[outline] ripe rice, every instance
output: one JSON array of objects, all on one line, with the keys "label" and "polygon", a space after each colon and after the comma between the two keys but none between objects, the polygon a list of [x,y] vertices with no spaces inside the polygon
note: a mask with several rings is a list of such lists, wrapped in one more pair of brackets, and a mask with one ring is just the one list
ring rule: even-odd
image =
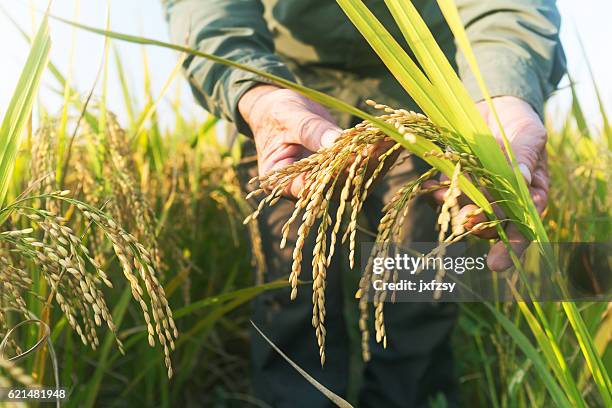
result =
[{"label": "ripe rice", "polygon": [[[316,228],[316,242],[312,255],[313,325],[320,350],[321,364],[325,362],[325,287],[326,269],[331,263],[344,214],[350,209],[348,225],[342,236],[342,243],[348,240],[350,268],[354,268],[355,260],[357,219],[375,181],[403,149],[400,143],[395,143],[370,122],[364,121],[353,128],[345,130],[332,146],[279,170],[254,178],[251,182],[259,185],[247,198],[257,195],[264,195],[257,209],[246,219],[245,223],[255,220],[265,205],[273,206],[282,196],[292,181],[301,175],[305,175],[305,186],[298,195],[294,211],[283,227],[281,247],[286,245],[290,226],[302,215],[293,254],[293,262],[289,280],[291,287],[291,298],[295,299],[302,266],[304,244],[307,236]],[[451,147],[454,141],[451,134],[436,127],[423,115],[401,109],[396,109],[371,101],[366,103],[385,112],[378,118],[394,126],[408,141],[414,141],[416,135],[426,138],[444,148],[444,152],[436,151],[426,152],[430,155],[442,156],[455,163],[454,177],[448,182],[439,184],[437,188],[448,187],[438,220],[440,242],[455,242],[473,231],[465,231],[458,218],[459,208],[457,199],[461,193],[458,187],[458,177],[463,171],[476,178],[486,179],[487,174],[481,170],[478,159],[471,155],[457,152]],[[417,196],[433,191],[422,187],[424,182],[434,178],[438,173],[433,168],[400,189],[385,207],[376,238],[377,250],[371,257],[384,256],[390,244],[399,237],[411,203]],[[356,297],[360,299],[360,328],[362,332],[363,358],[369,360],[367,322],[371,265],[370,261],[363,274]],[[383,306],[387,293],[379,290],[373,297],[376,340],[386,346]],[[339,191],[338,207],[333,215],[329,212],[335,191]],[[372,152],[383,143],[387,143],[390,147],[376,158]],[[496,222],[487,222],[486,227],[493,226]],[[481,229],[484,225],[476,225],[476,230]],[[385,281],[391,276],[383,276]]]}]

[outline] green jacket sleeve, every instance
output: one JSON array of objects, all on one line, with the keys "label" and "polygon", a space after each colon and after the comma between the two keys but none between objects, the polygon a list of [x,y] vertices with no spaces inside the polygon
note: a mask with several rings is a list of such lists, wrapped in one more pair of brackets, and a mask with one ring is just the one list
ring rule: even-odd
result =
[{"label": "green jacket sleeve", "polygon": [[[186,44],[201,51],[225,58],[292,80],[293,76],[274,53],[273,40],[263,16],[264,10],[262,3],[258,0],[163,0],[166,16],[169,23],[171,40],[179,44]],[[250,73],[229,67],[201,58],[188,57],[184,63],[185,71],[195,97],[206,110],[217,116],[234,122],[242,133],[250,133],[237,110],[237,103],[241,96],[258,82],[266,81]]]},{"label": "green jacket sleeve", "polygon": [[[510,95],[518,97],[530,103],[539,114],[543,117],[543,106],[546,99],[555,88],[565,71],[565,57],[559,38],[560,16],[554,0],[458,0],[459,11],[472,45],[488,89],[492,96]],[[458,51],[457,60],[460,75],[470,94],[476,101],[483,98],[475,79],[462,53]]]}]

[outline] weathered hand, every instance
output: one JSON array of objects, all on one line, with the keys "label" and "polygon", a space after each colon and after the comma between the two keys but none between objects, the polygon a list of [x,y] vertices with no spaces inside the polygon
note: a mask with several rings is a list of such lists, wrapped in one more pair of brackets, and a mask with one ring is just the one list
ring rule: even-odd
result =
[{"label": "weathered hand", "polygon": [[[496,110],[520,169],[523,174],[528,185],[531,196],[540,215],[546,206],[549,187],[549,178],[545,146],[547,139],[547,132],[542,122],[537,114],[529,104],[520,98],[509,96],[501,96],[493,99]],[[488,265],[491,270],[502,271],[512,266],[512,260],[503,242],[498,241],[491,248],[488,255]],[[511,224],[506,227],[507,236],[514,251],[519,255],[524,251],[529,244],[527,240],[519,231],[516,225]],[[501,131],[494,117],[485,101],[476,104],[479,110],[504,151]],[[481,214],[467,221],[466,226],[472,226],[485,220],[485,216]],[[469,214],[477,207],[473,204],[467,204],[462,209],[460,214]],[[486,230],[477,235],[486,238],[493,238],[496,234],[490,230]],[[434,198],[439,202],[443,201],[444,190],[439,190],[434,193]]]},{"label": "weathered hand", "polygon": [[[530,193],[538,212],[542,213],[547,203],[549,187],[549,178],[546,151],[547,133],[544,125],[535,111],[528,103],[521,99],[509,95],[492,99],[518,165],[526,180]],[[492,247],[488,256],[488,265],[492,270],[499,271],[506,269],[511,266],[512,262],[503,242],[497,242]],[[525,250],[529,243],[516,226],[511,224],[505,229],[512,248],[519,255]],[[499,143],[503,145],[501,132],[492,113],[485,102],[480,102],[477,106]]]},{"label": "weathered hand", "polygon": [[[273,170],[281,168],[310,155],[323,147],[329,147],[340,134],[341,130],[335,123],[328,111],[321,105],[293,91],[269,85],[260,85],[248,91],[239,101],[238,108],[245,121],[249,126],[253,134],[257,152],[259,174],[263,175]],[[304,175],[296,178],[285,193],[295,198],[304,185]]]}]

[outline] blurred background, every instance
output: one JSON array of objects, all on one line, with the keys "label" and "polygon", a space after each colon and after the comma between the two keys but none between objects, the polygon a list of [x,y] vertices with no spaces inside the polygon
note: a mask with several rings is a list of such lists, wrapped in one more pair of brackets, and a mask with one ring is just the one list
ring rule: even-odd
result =
[{"label": "blurred background", "polygon": [[[568,59],[570,72],[577,84],[577,90],[589,125],[595,128],[600,121],[599,109],[592,85],[588,67],[583,52],[587,55],[606,104],[612,99],[612,53],[602,51],[601,43],[612,38],[612,24],[608,21],[612,11],[612,2],[605,0],[559,0],[558,4],[563,18],[562,37]],[[51,31],[55,46],[51,50],[51,59],[65,75],[72,69],[73,83],[82,93],[91,88],[102,58],[103,48],[103,37],[79,31],[74,52],[72,55],[73,28],[52,20]],[[110,0],[111,30],[168,41],[167,28],[160,0]],[[4,56],[0,69],[2,83],[0,97],[0,111],[4,111],[13,86],[19,74],[28,49],[22,36],[4,14],[0,12],[0,37]],[[87,25],[104,27],[107,1],[80,1],[77,7],[75,0],[54,0],[51,13],[65,18],[76,19]],[[160,89],[176,64],[176,53],[153,47],[147,47],[153,95],[158,95]],[[121,55],[133,95],[144,95],[141,76],[143,60],[139,47],[117,41],[115,44]],[[0,0],[0,4],[23,28],[32,27],[41,14],[31,10],[46,8],[47,0]],[[203,111],[194,104],[185,81],[175,81],[166,98],[175,98],[178,91],[184,103],[180,104],[185,117],[203,115]],[[553,115],[565,112],[571,103],[571,94],[564,81],[560,92],[549,102],[549,112]],[[120,120],[126,120],[120,86],[109,86],[107,105],[117,111]],[[62,98],[52,87],[53,81],[48,81],[48,85],[40,95],[50,113],[60,109]],[[159,120],[162,126],[171,126],[173,114],[168,103],[162,102],[159,108]],[[116,78],[116,66],[110,63],[109,78]],[[584,45],[584,52],[579,40],[579,35]]]}]

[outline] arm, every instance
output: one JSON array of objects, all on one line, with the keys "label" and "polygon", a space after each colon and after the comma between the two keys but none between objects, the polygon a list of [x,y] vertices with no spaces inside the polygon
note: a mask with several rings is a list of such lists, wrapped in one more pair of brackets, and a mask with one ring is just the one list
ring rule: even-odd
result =
[{"label": "arm", "polygon": [[[170,28],[170,35],[173,41],[212,54],[222,57],[292,80],[293,76],[281,61],[275,54],[272,36],[263,17],[263,6],[259,0],[162,0]],[[241,132],[250,134],[250,130],[238,112],[238,102],[245,93],[264,80],[256,75],[221,65],[205,59],[189,56],[184,63],[184,68],[195,97],[206,110],[217,116],[235,123]]]}]

